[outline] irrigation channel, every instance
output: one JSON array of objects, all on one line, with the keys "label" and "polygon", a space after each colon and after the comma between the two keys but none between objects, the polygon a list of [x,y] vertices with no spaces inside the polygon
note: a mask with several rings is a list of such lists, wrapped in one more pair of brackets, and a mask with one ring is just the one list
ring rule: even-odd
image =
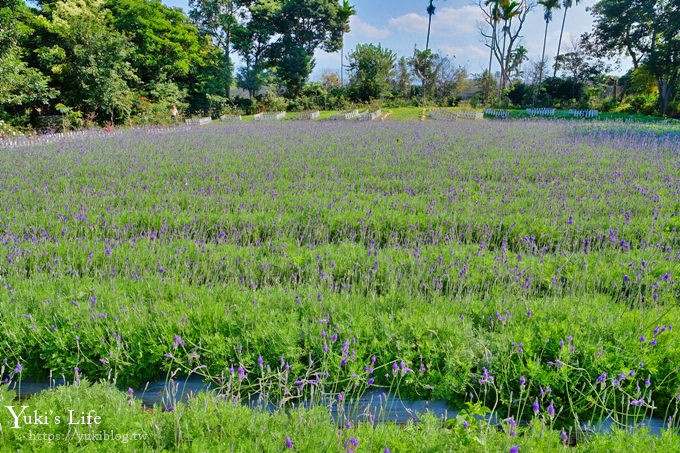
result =
[{"label": "irrigation channel", "polygon": [[[445,400],[420,400],[410,401],[378,389],[370,389],[358,398],[348,397],[342,404],[338,404],[337,399],[328,398],[313,402],[305,401],[292,405],[292,409],[321,404],[329,408],[330,414],[339,425],[346,422],[393,423],[404,425],[411,422],[417,423],[424,414],[428,413],[445,421],[455,418],[462,410],[452,407]],[[170,409],[179,402],[186,402],[191,396],[216,390],[198,376],[193,375],[185,378],[177,377],[171,380],[158,380],[150,382],[142,389],[134,389],[134,397],[142,401],[143,405],[148,408],[160,407],[164,410]],[[55,379],[48,383],[40,383],[29,381],[22,381],[20,387],[14,382],[9,389],[20,390],[19,398],[24,399],[50,389],[71,384],[61,379]],[[605,434],[617,428],[627,427],[609,417],[592,425],[583,423],[581,429],[583,435]],[[650,434],[659,436],[667,426],[664,420],[655,417],[646,419],[634,425],[629,423],[628,429],[648,428]],[[272,403],[265,401],[257,397],[241,402],[252,408],[274,412],[278,407]],[[486,417],[476,416],[476,418],[485,419],[492,425],[501,425],[495,414]]]}]

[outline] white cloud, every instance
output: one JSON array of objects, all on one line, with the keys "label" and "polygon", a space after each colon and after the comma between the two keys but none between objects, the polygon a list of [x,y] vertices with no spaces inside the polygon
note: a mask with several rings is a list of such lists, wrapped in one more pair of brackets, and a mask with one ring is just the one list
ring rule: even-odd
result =
[{"label": "white cloud", "polygon": [[361,39],[378,40],[388,38],[391,34],[391,30],[384,28],[379,28],[364,21],[355,15],[350,18],[350,33],[355,37]]},{"label": "white cloud", "polygon": [[[477,23],[483,18],[482,13],[477,6],[465,6],[461,8],[443,7],[437,9],[432,19],[431,31],[433,36],[437,34],[444,34],[449,35],[453,33],[477,33]],[[389,19],[388,24],[392,29],[406,33],[417,34],[422,34],[427,32],[428,16],[425,14],[409,13],[404,15]]]},{"label": "white cloud", "polygon": [[452,57],[455,57],[456,62],[459,64],[465,64],[465,60],[474,60],[488,58],[489,54],[489,50],[481,45],[468,44],[470,45],[459,46],[451,45],[437,46],[435,49],[438,53]]}]

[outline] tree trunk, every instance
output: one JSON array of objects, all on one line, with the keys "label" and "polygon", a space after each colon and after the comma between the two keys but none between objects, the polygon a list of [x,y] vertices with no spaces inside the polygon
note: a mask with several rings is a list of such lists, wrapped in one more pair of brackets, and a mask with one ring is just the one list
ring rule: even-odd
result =
[{"label": "tree trunk", "polygon": [[503,32],[503,47],[501,50],[502,59],[501,64],[501,81],[499,93],[499,99],[501,96],[501,91],[505,88],[506,84],[507,66],[507,61],[510,57],[505,55],[506,44],[506,40],[508,31],[508,23],[507,19],[504,23]]},{"label": "tree trunk", "polygon": [[492,25],[492,40],[490,48],[490,53],[488,70],[489,74],[491,74],[492,62],[496,38],[496,24]]},{"label": "tree trunk", "polygon": [[566,18],[568,7],[565,7],[563,17],[561,28],[560,36],[558,41],[558,45],[556,57],[554,66],[554,70],[553,77],[556,77],[557,68],[559,55],[560,55],[561,44],[563,36],[563,34]]},{"label": "tree trunk", "polygon": [[432,14],[429,14],[428,27],[426,43],[426,47],[425,50],[427,51],[429,48],[429,42],[430,36],[431,24]]},{"label": "tree trunk", "polygon": [[658,97],[659,95],[658,103],[660,116],[665,116],[672,96],[672,91],[673,85],[670,81],[668,75],[662,75],[657,77]]},{"label": "tree trunk", "polygon": [[340,77],[341,87],[344,87],[344,31],[342,31],[341,34],[341,58],[340,73]]},{"label": "tree trunk", "polygon": [[543,46],[542,55],[539,72],[538,84],[540,85],[545,65],[545,52],[547,36],[549,22],[550,21],[546,20],[546,23],[544,35],[544,41]]}]

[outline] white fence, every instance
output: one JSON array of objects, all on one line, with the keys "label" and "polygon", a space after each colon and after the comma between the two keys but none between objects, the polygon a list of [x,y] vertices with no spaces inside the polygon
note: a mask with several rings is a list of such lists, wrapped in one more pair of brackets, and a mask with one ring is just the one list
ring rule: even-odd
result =
[{"label": "white fence", "polygon": [[597,110],[584,110],[570,109],[569,112],[570,115],[577,118],[595,118],[599,115],[599,111]]},{"label": "white fence", "polygon": [[92,129],[64,132],[31,136],[17,135],[0,138],[0,149],[9,149],[27,146],[45,145],[52,143],[58,143],[80,139],[89,139],[99,137],[115,137],[129,132],[133,130],[139,130],[151,135],[158,135],[184,128],[183,127],[173,126],[157,127],[118,128],[104,129]]},{"label": "white fence", "polygon": [[469,110],[460,110],[456,111],[439,109],[431,109],[429,113],[430,118],[436,120],[445,120],[454,121],[458,119],[466,119],[475,120],[482,119],[484,115],[482,112],[478,112]]},{"label": "white fence", "polygon": [[556,108],[526,108],[526,113],[531,116],[554,116],[556,112]]},{"label": "white fence", "polygon": [[275,121],[284,119],[286,115],[285,110],[280,112],[264,112],[254,115],[254,121]]},{"label": "white fence", "polygon": [[241,115],[223,115],[219,117],[222,122],[235,122],[243,120]]},{"label": "white fence", "polygon": [[195,125],[202,125],[209,124],[213,121],[211,117],[202,117],[200,118],[193,118],[187,119],[185,120],[185,124],[190,126]]},{"label": "white fence", "polygon": [[298,120],[312,120],[320,117],[320,111],[316,110],[318,111],[315,111],[301,112],[297,117]]},{"label": "white fence", "polygon": [[485,109],[484,111],[484,115],[487,116],[497,118],[507,119],[511,116],[509,110],[499,109]]},{"label": "white fence", "polygon": [[382,114],[381,110],[378,110],[374,112],[365,112],[360,114],[357,118],[360,121],[372,121],[380,117]]},{"label": "white fence", "polygon": [[333,114],[328,118],[331,120],[348,120],[358,118],[359,114],[358,110],[354,110],[349,112],[344,112]]}]

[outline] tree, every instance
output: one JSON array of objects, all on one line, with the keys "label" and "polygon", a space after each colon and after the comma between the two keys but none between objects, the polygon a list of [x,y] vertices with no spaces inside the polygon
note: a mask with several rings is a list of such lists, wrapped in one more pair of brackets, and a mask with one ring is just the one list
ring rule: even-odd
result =
[{"label": "tree", "polygon": [[[490,49],[488,72],[491,73],[492,63],[493,58],[496,44],[497,34],[497,26],[500,21],[500,6],[501,0],[484,0],[484,6],[488,6],[490,8],[487,14],[485,10],[485,16],[486,14],[488,24],[490,25],[492,30],[490,38],[491,42],[488,46]],[[480,8],[483,6],[480,2]]]},{"label": "tree", "polygon": [[430,50],[421,51],[415,48],[414,55],[408,60],[408,64],[411,69],[414,76],[420,80],[423,94],[423,103],[427,103],[428,98],[435,97],[440,100],[446,98],[455,94],[458,73],[462,70],[453,64],[453,59],[433,52]]},{"label": "tree", "polygon": [[38,70],[29,66],[23,57],[24,53],[20,41],[30,32],[30,28],[22,21],[22,16],[31,15],[30,11],[26,8],[23,1],[17,0],[6,0],[0,3],[0,117],[5,113],[11,113],[18,116],[26,115],[34,107],[44,105],[57,94],[55,90],[48,87],[49,79]]},{"label": "tree", "polygon": [[212,38],[215,43],[223,50],[225,61],[224,85],[225,85],[227,97],[233,80],[233,63],[231,57],[232,40],[236,30],[239,26],[237,15],[242,7],[241,2],[237,0],[189,0],[190,11],[189,15],[201,31]]},{"label": "tree", "polygon": [[423,99],[423,103],[426,104],[428,99],[434,94],[435,85],[440,73],[443,62],[439,55],[434,53],[430,49],[422,51],[414,48],[414,55],[407,61],[414,75],[420,80],[421,84]]},{"label": "tree", "polygon": [[341,11],[341,6],[337,0],[282,0],[281,12],[275,19],[277,36],[272,42],[269,55],[271,64],[276,66],[277,74],[283,82],[285,88],[290,98],[298,95],[314,66],[313,55],[316,49],[321,49],[327,52],[336,52],[341,50],[343,33],[348,18],[347,11]]},{"label": "tree", "polygon": [[431,26],[432,17],[435,13],[436,8],[433,4],[433,0],[429,0],[429,4],[426,11],[427,11],[428,15],[428,23],[427,34],[425,50],[429,50],[429,45]]},{"label": "tree", "polygon": [[342,5],[338,12],[338,19],[341,23],[342,30],[341,43],[341,57],[340,76],[340,80],[341,86],[344,86],[344,34],[350,32],[350,20],[351,16],[355,15],[356,11],[353,5],[350,4],[348,0],[342,0]]},{"label": "tree", "polygon": [[[500,90],[504,89],[510,80],[516,49],[522,28],[530,11],[532,8],[532,4],[526,0],[517,1],[507,0],[499,0],[498,8],[486,9],[486,3],[479,0],[478,4],[484,15],[485,24],[491,27],[491,33],[483,28],[481,31],[483,37],[491,40],[492,52],[500,66]],[[498,37],[497,28],[499,20],[503,22],[502,32],[503,36],[502,42]]]},{"label": "tree", "polygon": [[559,9],[560,5],[558,0],[539,0],[538,3],[544,7],[544,19],[546,24],[545,27],[543,47],[539,73],[538,83],[541,83],[543,73],[545,65],[545,51],[547,38],[548,26],[552,19],[552,13],[554,9]]},{"label": "tree", "polygon": [[126,36],[130,43],[134,45],[130,61],[142,84],[151,84],[158,80],[173,80],[187,76],[192,66],[197,63],[204,43],[199,38],[197,29],[180,10],[167,7],[158,0],[107,0],[106,7],[112,14],[112,24],[115,29]]},{"label": "tree", "polygon": [[372,99],[379,99],[389,92],[390,83],[390,79],[394,74],[394,65],[396,61],[396,54],[390,50],[384,48],[380,45],[366,44],[359,44],[355,49],[348,57],[349,62],[348,67],[350,74],[350,83],[349,92],[351,97],[357,101],[368,101]]},{"label": "tree", "polygon": [[478,99],[481,104],[490,104],[493,102],[498,82],[489,71],[484,71],[483,73],[474,76],[474,81],[479,90],[473,98]]},{"label": "tree", "polygon": [[[574,5],[578,5],[579,0],[563,0],[562,5],[564,9],[563,18],[561,26],[560,36],[558,42],[557,53],[555,58],[556,62],[560,55],[561,45],[566,19],[568,9]],[[556,64],[554,70],[553,77],[555,77],[558,69]]]},{"label": "tree", "polygon": [[274,0],[251,1],[246,7],[247,17],[236,30],[234,37],[234,47],[242,58],[245,66],[240,70],[237,78],[239,86],[249,91],[252,98],[271,78],[267,71],[271,66],[269,59],[270,48],[273,37],[277,34],[276,21],[281,12],[281,2]]},{"label": "tree", "polygon": [[398,96],[405,98],[409,97],[411,91],[412,79],[408,64],[407,58],[402,56],[397,62],[395,69],[395,77],[393,80],[393,91]]},{"label": "tree", "polygon": [[594,19],[593,31],[585,37],[590,54],[613,56],[625,53],[631,57],[635,70],[643,64],[655,79],[658,92],[658,113],[664,116],[675,95],[675,91],[680,80],[680,4],[667,0],[600,0],[592,8]]},{"label": "tree", "polygon": [[112,27],[110,12],[105,9],[102,0],[60,0],[44,6],[45,17],[40,23],[42,27],[41,46],[36,50],[40,64],[45,68],[45,72],[51,73],[54,82],[61,92],[62,102],[87,114],[88,118],[113,121],[126,118],[130,113],[135,96],[131,88],[139,81],[129,61],[133,53],[133,45]]},{"label": "tree", "polygon": [[322,79],[321,83],[323,88],[327,91],[334,89],[340,88],[342,85],[338,73],[331,71],[325,71],[322,75]]}]

